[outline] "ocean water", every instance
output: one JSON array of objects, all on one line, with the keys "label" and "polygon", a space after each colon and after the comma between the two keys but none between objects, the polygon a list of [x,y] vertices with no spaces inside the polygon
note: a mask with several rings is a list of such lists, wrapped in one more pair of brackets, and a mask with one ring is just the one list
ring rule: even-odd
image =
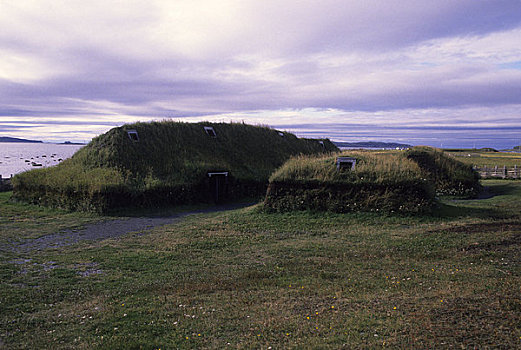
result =
[{"label": "ocean water", "polygon": [[84,145],[72,145],[44,143],[0,143],[0,175],[4,178],[29,170],[34,169],[53,166],[58,164],[65,159],[69,158]]}]

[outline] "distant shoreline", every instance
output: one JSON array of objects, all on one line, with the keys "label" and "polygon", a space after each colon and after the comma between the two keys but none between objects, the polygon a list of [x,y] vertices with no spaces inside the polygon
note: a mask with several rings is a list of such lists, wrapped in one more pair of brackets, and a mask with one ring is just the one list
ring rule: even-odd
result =
[{"label": "distant shoreline", "polygon": [[85,143],[81,143],[73,142],[66,141],[61,143],[46,142],[38,140],[31,140],[18,138],[8,137],[0,137],[0,143],[38,143],[47,144],[68,145],[85,145]]},{"label": "distant shoreline", "polygon": [[386,149],[390,148],[394,149],[397,148],[404,149],[413,147],[412,145],[406,144],[397,143],[379,142],[374,141],[360,142],[348,142],[336,141],[332,141],[337,147],[342,148],[371,148]]},{"label": "distant shoreline", "polygon": [[43,143],[43,141],[33,140],[22,139],[18,138],[8,137],[0,137],[0,142],[11,143]]}]

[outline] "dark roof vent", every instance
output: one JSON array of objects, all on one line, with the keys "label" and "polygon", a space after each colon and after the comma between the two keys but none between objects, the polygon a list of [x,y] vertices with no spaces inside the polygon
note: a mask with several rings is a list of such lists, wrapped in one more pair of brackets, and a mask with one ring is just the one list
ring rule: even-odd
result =
[{"label": "dark roof vent", "polygon": [[216,133],[213,127],[209,127],[205,126],[204,129],[207,134],[212,137],[216,138]]},{"label": "dark roof vent", "polygon": [[132,141],[138,142],[139,141],[139,137],[137,131],[133,129],[132,130],[128,130],[127,133],[129,137]]}]

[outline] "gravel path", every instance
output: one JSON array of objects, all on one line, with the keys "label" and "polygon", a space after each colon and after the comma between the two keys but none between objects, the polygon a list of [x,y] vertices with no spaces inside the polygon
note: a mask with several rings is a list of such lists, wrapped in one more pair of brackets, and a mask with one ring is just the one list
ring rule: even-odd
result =
[{"label": "gravel path", "polygon": [[15,243],[11,245],[10,250],[20,253],[26,253],[36,250],[40,250],[52,248],[57,248],[73,244],[81,241],[96,240],[101,240],[111,238],[115,238],[129,233],[146,231],[161,226],[179,221],[183,218],[190,215],[223,211],[232,210],[252,205],[254,203],[243,203],[239,204],[222,205],[194,211],[180,213],[166,217],[135,217],[110,220],[88,225],[80,229],[66,230],[37,238]]}]

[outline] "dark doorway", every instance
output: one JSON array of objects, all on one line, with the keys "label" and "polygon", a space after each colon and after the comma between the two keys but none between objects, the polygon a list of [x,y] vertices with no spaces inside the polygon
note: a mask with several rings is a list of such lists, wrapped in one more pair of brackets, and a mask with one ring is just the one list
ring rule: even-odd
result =
[{"label": "dark doorway", "polygon": [[212,198],[216,204],[221,202],[226,199],[228,192],[228,172],[208,172],[209,182],[209,186]]},{"label": "dark doorway", "polygon": [[351,157],[337,157],[336,163],[338,172],[339,171],[350,171],[355,169],[356,161],[356,159]]}]

